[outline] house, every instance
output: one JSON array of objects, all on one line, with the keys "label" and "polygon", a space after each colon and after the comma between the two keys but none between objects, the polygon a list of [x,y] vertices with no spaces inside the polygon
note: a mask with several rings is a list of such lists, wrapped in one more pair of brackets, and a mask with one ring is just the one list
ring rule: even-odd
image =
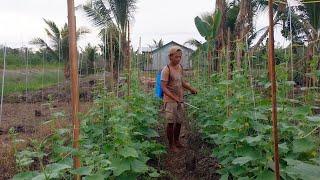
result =
[{"label": "house", "polygon": [[155,71],[156,70],[160,70],[166,65],[169,63],[169,59],[168,55],[169,49],[173,46],[177,46],[181,47],[182,51],[182,59],[181,63],[184,69],[190,69],[192,68],[192,64],[191,55],[194,51],[193,50],[189,48],[179,44],[173,41],[170,42],[159,48],[150,51],[150,63],[144,66],[144,69],[147,70],[151,70]]}]

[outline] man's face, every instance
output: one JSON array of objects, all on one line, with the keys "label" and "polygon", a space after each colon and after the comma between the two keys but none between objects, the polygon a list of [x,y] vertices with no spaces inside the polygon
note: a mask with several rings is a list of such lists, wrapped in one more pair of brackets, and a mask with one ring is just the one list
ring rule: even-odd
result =
[{"label": "man's face", "polygon": [[175,53],[170,55],[169,58],[170,56],[170,60],[173,65],[176,65],[180,63],[181,61],[182,56],[182,52],[180,51],[179,51],[175,52]]}]

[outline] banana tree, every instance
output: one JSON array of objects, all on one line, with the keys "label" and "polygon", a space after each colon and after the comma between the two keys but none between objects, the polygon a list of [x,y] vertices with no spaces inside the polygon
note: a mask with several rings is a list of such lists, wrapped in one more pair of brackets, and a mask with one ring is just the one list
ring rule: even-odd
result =
[{"label": "banana tree", "polygon": [[305,30],[308,38],[308,46],[307,57],[308,55],[307,64],[307,71],[305,71],[313,77],[309,78],[306,79],[308,79],[306,83],[307,86],[315,85],[317,80],[317,75],[319,79],[320,69],[320,60],[314,56],[315,49],[318,50],[319,48],[319,40],[318,42],[320,35],[320,14],[319,10],[320,6],[320,2],[314,2],[310,0],[304,0],[304,13],[306,17],[306,19],[302,21],[305,26]]},{"label": "banana tree", "polygon": [[206,42],[202,44],[202,49],[206,49],[208,54],[207,57],[209,67],[208,68],[208,74],[210,75],[212,72],[212,65],[211,61],[212,57],[212,51],[214,47],[215,40],[217,36],[220,24],[221,24],[222,14],[220,10],[216,10],[214,14],[210,16],[204,16],[208,18],[200,18],[199,16],[195,17],[195,24],[200,35],[205,38]]}]

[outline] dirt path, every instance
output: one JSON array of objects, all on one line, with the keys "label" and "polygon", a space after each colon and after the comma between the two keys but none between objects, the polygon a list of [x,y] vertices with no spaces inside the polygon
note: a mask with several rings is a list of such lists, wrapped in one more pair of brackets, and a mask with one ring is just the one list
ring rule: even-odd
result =
[{"label": "dirt path", "polygon": [[[202,140],[200,134],[191,130],[187,124],[182,127],[181,137],[181,141],[185,148],[181,149],[179,152],[175,153],[168,151],[168,153],[160,160],[162,165],[162,169],[168,172],[168,176],[163,179],[182,180],[214,180],[219,179],[219,175],[216,173],[216,169],[219,167],[217,160],[211,156],[212,149],[215,147],[206,143]],[[168,145],[164,129],[163,126],[159,131],[161,135],[161,143]]]}]

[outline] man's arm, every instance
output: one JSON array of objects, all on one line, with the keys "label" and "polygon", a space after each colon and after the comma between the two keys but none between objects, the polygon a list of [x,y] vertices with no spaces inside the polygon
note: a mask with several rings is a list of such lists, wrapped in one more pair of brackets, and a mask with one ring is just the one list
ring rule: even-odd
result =
[{"label": "man's arm", "polygon": [[198,91],[194,88],[190,86],[190,84],[184,81],[182,81],[182,84],[183,88],[187,89],[188,90],[193,94],[196,94],[197,92]]},{"label": "man's arm", "polygon": [[167,82],[165,81],[161,81],[161,85],[163,90],[163,93],[168,96],[172,99],[179,103],[182,101],[176,96],[168,90],[167,86]]}]

